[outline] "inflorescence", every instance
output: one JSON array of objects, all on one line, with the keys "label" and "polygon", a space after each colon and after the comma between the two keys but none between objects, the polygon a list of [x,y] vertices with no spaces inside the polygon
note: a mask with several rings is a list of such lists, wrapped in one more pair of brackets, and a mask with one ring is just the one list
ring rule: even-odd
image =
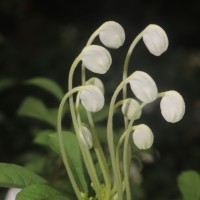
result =
[{"label": "inflorescence", "polygon": [[[161,98],[160,104],[161,114],[167,122],[175,123],[181,120],[185,112],[185,104],[183,98],[177,91],[171,90],[163,92],[159,92],[156,84],[150,75],[142,71],[136,71],[128,75],[129,60],[133,50],[138,42],[142,39],[150,53],[158,57],[168,49],[168,38],[165,32],[160,26],[152,24],[148,25],[132,42],[125,58],[123,72],[122,81],[117,87],[112,96],[109,107],[107,123],[107,136],[110,158],[108,158],[102,148],[96,133],[97,133],[93,119],[92,113],[97,112],[103,108],[105,103],[104,94],[104,84],[99,78],[95,77],[86,80],[86,69],[97,74],[105,74],[109,69],[112,63],[112,58],[109,51],[104,47],[116,49],[123,45],[125,38],[125,32],[121,25],[113,21],[108,21],[99,27],[90,37],[86,45],[78,56],[74,61],[70,69],[68,80],[68,91],[61,101],[58,114],[58,137],[63,161],[76,195],[79,200],[93,199],[104,200],[110,200],[114,199],[121,200],[126,199],[131,200],[131,196],[129,178],[130,165],[131,161],[130,144],[131,146],[130,137],[131,135],[133,142],[138,149],[143,150],[148,149],[153,145],[154,136],[150,127],[145,124],[141,124],[135,125],[134,122],[141,117],[143,107],[153,102],[159,98]],[[61,121],[64,104],[68,99],[75,133],[77,137],[85,166],[93,188],[95,195],[88,197],[91,194],[85,194],[78,186],[76,182],[66,154],[64,150],[61,131],[62,131]],[[124,131],[121,135],[118,142],[114,142],[113,117],[115,111],[120,107],[124,118]],[[82,81],[80,86],[73,87],[73,77],[75,69],[79,66],[79,63],[82,63],[81,77]],[[91,153],[91,149],[94,149],[103,177],[103,181],[98,179],[97,173]],[[79,105],[83,106],[87,114],[88,124],[82,122],[79,110]],[[97,35],[105,47],[97,45],[92,44]],[[127,85],[129,85],[134,97],[127,97]],[[107,159],[110,159],[112,164],[112,172],[109,168]],[[119,97],[120,92],[122,92],[122,99],[117,101]],[[120,167],[120,163],[123,163],[123,173]]]}]

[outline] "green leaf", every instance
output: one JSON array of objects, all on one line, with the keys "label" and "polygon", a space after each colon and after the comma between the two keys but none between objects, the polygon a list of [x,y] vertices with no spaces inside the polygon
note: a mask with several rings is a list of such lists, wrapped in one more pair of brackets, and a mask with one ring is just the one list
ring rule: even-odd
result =
[{"label": "green leaf", "polygon": [[55,96],[58,100],[61,100],[64,95],[64,94],[62,90],[58,84],[52,80],[47,78],[41,77],[38,77],[30,79],[25,82],[26,84],[31,85],[37,86],[49,92]]},{"label": "green leaf", "polygon": [[57,109],[48,109],[41,100],[38,99],[33,97],[27,97],[23,102],[18,111],[18,114],[22,116],[25,116],[37,119],[47,123],[53,126],[54,127],[56,127],[57,119]]},{"label": "green leaf", "polygon": [[200,175],[196,172],[192,170],[187,170],[189,171],[182,172],[178,177],[178,185],[181,192],[183,196],[184,200],[200,200]]},{"label": "green leaf", "polygon": [[[87,192],[87,184],[85,178],[83,166],[82,158],[79,146],[76,135],[70,132],[64,131],[62,133],[63,142],[67,158],[71,166],[71,168],[79,186],[83,191]],[[50,138],[49,143],[52,149],[60,155],[60,148],[57,136],[57,133],[50,135]]]},{"label": "green leaf", "polygon": [[35,184],[27,187],[17,194],[16,200],[70,200],[69,198],[62,196],[62,195],[59,191],[48,185],[44,184]]},{"label": "green leaf", "polygon": [[10,187],[23,188],[32,184],[41,183],[46,183],[47,181],[41,177],[25,168],[14,164],[0,163],[0,187]]},{"label": "green leaf", "polygon": [[52,130],[45,130],[38,132],[35,138],[34,139],[34,143],[45,146],[49,146],[49,134],[52,134]]}]

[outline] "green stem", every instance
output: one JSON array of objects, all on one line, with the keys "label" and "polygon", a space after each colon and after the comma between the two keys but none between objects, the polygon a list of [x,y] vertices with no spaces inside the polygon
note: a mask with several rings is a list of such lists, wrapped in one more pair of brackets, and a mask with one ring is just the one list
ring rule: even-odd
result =
[{"label": "green stem", "polygon": [[[91,45],[94,40],[99,33],[99,29],[100,31],[101,25],[90,37],[86,44],[86,46],[87,46]],[[82,64],[82,69],[81,73],[82,75],[81,79],[82,81],[82,85],[85,85],[85,81],[86,77],[85,72],[85,68]]]},{"label": "green stem", "polygon": [[61,155],[66,169],[73,187],[77,197],[78,197],[79,200],[81,200],[83,199],[81,195],[81,193],[77,185],[68,161],[67,158],[64,147],[62,135],[62,116],[64,105],[67,99],[74,93],[80,91],[80,90],[85,88],[85,86],[79,86],[81,87],[77,87],[72,90],[71,90],[66,94],[65,95],[61,101],[60,105],[59,105],[57,121],[57,127],[58,139],[60,147]]},{"label": "green stem", "polygon": [[116,149],[116,164],[118,172],[118,174],[121,174],[120,169],[120,148],[122,144],[122,142],[123,142],[126,135],[126,130],[121,136],[118,142]]},{"label": "green stem", "polygon": [[[87,115],[88,119],[92,134],[94,145],[95,152],[97,156],[98,161],[100,165],[101,170],[105,181],[106,191],[106,198],[108,198],[110,189],[111,187],[110,177],[107,163],[103,151],[96,133],[95,125],[94,124],[91,113],[87,111]],[[99,32],[99,31],[102,27],[101,25],[90,37],[86,45],[87,46],[91,45],[95,38],[98,36]],[[82,64],[82,83],[84,86],[86,78],[85,68]]]},{"label": "green stem", "polygon": [[93,120],[91,114],[92,113],[87,112],[88,119],[92,133],[93,140],[94,144],[94,149],[97,156],[98,162],[99,160],[100,167],[102,171],[103,176],[105,181],[106,191],[106,197],[108,197],[110,192],[111,184],[109,171],[105,156],[101,147],[99,140],[97,136],[96,131]]},{"label": "green stem", "polygon": [[[129,123],[126,131],[127,133],[125,137],[124,145],[123,158],[124,173],[124,177],[126,192],[126,198],[127,200],[131,200],[131,195],[130,186],[129,177],[130,167],[131,157],[129,151],[130,153],[130,146],[128,142],[129,142],[129,137],[132,130],[133,132],[134,128],[133,126],[132,128],[135,118],[136,115],[137,117],[137,111],[134,116],[132,118]],[[142,103],[138,109],[138,111],[143,108],[146,104],[147,103]]]},{"label": "green stem", "polygon": [[[133,51],[133,50],[137,44],[143,36],[143,30],[133,41],[130,46],[126,55],[125,61],[124,64],[123,75],[123,79],[124,81],[127,77],[128,73],[128,67],[131,55]],[[126,85],[123,89],[123,99],[126,99],[127,95],[127,89]],[[124,118],[125,126],[126,128],[127,126],[127,124],[128,122],[126,118]]]},{"label": "green stem", "polygon": [[81,124],[81,120],[79,111],[79,107],[80,99],[79,100],[80,93],[78,93],[76,98],[76,102],[75,106],[76,104],[75,108],[77,109],[75,109],[78,123],[80,125]]},{"label": "green stem", "polygon": [[[69,98],[69,102],[72,119],[73,124],[74,126],[75,132],[77,136],[79,143],[79,147],[80,145],[82,155],[89,175],[93,183],[94,187],[95,190],[98,197],[102,196],[101,195],[100,192],[100,188],[98,182],[96,178],[97,176],[93,169],[90,168],[93,166],[90,166],[91,162],[89,159],[90,158],[88,152],[86,151],[85,150],[81,143],[81,139],[79,135],[79,128],[76,116],[76,114],[73,101],[73,97],[71,95]],[[75,60],[72,65],[70,69],[68,80],[68,91],[72,90],[73,86],[73,75],[76,68],[81,59],[81,53]]]},{"label": "green stem", "polygon": [[116,185],[116,187],[118,195],[118,199],[121,200],[123,199],[122,182],[122,180],[117,168],[116,164],[115,149],[113,135],[113,119],[115,102],[119,93],[128,82],[130,81],[131,77],[130,75],[129,77],[125,79],[125,80],[121,82],[114,92],[114,93],[111,99],[109,110],[108,120],[107,125],[107,135],[108,143],[111,159],[112,166],[114,178],[114,182]]},{"label": "green stem", "polygon": [[131,131],[127,131],[127,133],[125,137],[124,146],[123,157],[124,177],[125,184],[126,194],[126,200],[131,200],[130,184],[129,180],[130,166],[130,159],[131,161],[130,151],[129,138]]}]

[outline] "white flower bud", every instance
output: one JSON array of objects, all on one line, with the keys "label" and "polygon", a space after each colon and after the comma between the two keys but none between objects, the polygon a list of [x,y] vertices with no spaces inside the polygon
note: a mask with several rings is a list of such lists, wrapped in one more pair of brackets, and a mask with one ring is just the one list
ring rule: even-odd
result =
[{"label": "white flower bud", "polygon": [[81,126],[80,129],[79,134],[82,141],[85,146],[89,149],[91,149],[93,146],[92,136],[90,130],[85,126]]},{"label": "white flower bud", "polygon": [[133,141],[136,146],[140,149],[145,149],[143,150],[150,148],[152,146],[154,138],[153,134],[151,130],[147,125],[143,124],[136,126],[132,136],[133,137]]},{"label": "white flower bud", "polygon": [[142,111],[140,107],[140,106],[139,102],[134,99],[126,99],[123,103],[123,104],[121,109],[124,116],[130,120],[134,117],[135,119],[139,119],[141,115]]},{"label": "white flower bud", "polygon": [[100,40],[106,47],[116,49],[123,45],[123,44],[125,40],[125,33],[123,27],[118,23],[113,21],[110,21],[106,22],[101,26],[99,36]]},{"label": "white flower bud", "polygon": [[97,86],[104,94],[104,85],[102,81],[98,78],[97,77],[94,77],[90,78],[88,81],[87,79],[86,85],[92,85]]},{"label": "white flower bud", "polygon": [[18,188],[10,188],[7,193],[5,199],[6,200],[15,200],[17,195],[17,194],[22,190]]},{"label": "white flower bud", "polygon": [[157,98],[158,92],[157,87],[154,81],[147,73],[140,71],[136,71],[131,75],[130,86],[132,91],[138,99],[145,103],[149,103],[153,101]]},{"label": "white flower bud", "polygon": [[87,46],[82,50],[81,57],[83,64],[87,69],[95,73],[102,74],[106,73],[109,69],[111,65],[112,61],[112,59],[110,53],[104,47],[96,45],[89,45],[91,46]]},{"label": "white flower bud", "polygon": [[82,104],[87,111],[92,112],[96,112],[102,109],[105,101],[104,96],[101,90],[97,87],[92,85],[88,85],[86,88],[80,91],[80,97],[79,95]]},{"label": "white flower bud", "polygon": [[162,98],[160,103],[161,113],[165,120],[168,122],[174,123],[180,121],[182,118],[185,112],[185,103],[183,98],[178,92],[171,90],[173,91],[167,91]]},{"label": "white flower bud", "polygon": [[156,56],[160,56],[161,54],[167,50],[168,46],[168,38],[164,30],[159,26],[154,24],[150,24],[144,29],[143,36],[143,40],[147,48],[150,52],[151,53]]}]

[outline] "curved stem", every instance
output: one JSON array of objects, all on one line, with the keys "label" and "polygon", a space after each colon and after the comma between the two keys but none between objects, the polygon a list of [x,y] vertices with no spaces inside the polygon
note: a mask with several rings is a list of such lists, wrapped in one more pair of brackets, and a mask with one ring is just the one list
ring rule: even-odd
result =
[{"label": "curved stem", "polygon": [[[123,80],[125,80],[127,78],[128,70],[129,61],[133,50],[137,44],[143,36],[143,30],[133,41],[130,46],[126,55],[125,61],[124,63],[123,76]],[[127,95],[127,89],[126,85],[123,89],[123,99],[126,99]],[[126,128],[127,126],[127,124],[128,122],[126,118],[124,118],[125,126]]]},{"label": "curved stem", "polygon": [[118,174],[120,174],[121,176],[120,167],[120,148],[126,136],[126,132],[127,134],[126,130],[121,136],[118,142],[116,149],[116,164],[118,172]]},{"label": "curved stem", "polygon": [[[98,197],[100,198],[101,195],[100,190],[100,186],[98,183],[97,176],[96,172],[92,169],[92,166],[90,166],[91,162],[89,154],[91,153],[89,152],[87,152],[84,148],[81,142],[81,139],[79,135],[79,128],[77,120],[77,118],[75,110],[73,101],[73,97],[71,96],[70,95],[69,100],[70,110],[72,118],[73,125],[75,130],[75,132],[77,136],[79,144],[84,161],[85,164],[89,175],[93,183],[94,187],[95,190]],[[76,68],[81,59],[81,53],[75,60],[72,65],[70,69],[68,80],[68,89],[69,91],[72,90],[73,86],[73,75]]]},{"label": "curved stem", "polygon": [[80,99],[80,93],[78,93],[76,97],[76,101],[75,106],[76,104],[75,108],[77,119],[79,126],[81,123],[81,119],[79,111]]},{"label": "curved stem", "polygon": [[94,143],[93,146],[94,144],[94,149],[97,156],[98,161],[100,165],[100,167],[102,171],[103,177],[105,181],[106,191],[106,197],[108,197],[110,192],[109,193],[111,186],[111,184],[109,171],[105,156],[101,147],[99,140],[97,136],[96,131],[93,120],[91,114],[92,113],[87,112],[88,119],[92,133],[92,135]]},{"label": "curved stem", "polygon": [[126,194],[126,200],[131,200],[130,184],[129,181],[130,165],[131,156],[130,155],[130,151],[129,138],[131,131],[128,131],[125,138],[124,145],[123,157],[124,175],[125,184]]},{"label": "curved stem", "polygon": [[130,81],[131,77],[130,75],[129,77],[125,79],[125,80],[121,82],[114,92],[114,93],[111,100],[109,110],[108,120],[107,125],[107,135],[109,150],[110,151],[112,167],[114,175],[114,182],[116,185],[117,192],[118,194],[118,198],[119,200],[123,199],[122,184],[122,180],[120,175],[118,172],[116,164],[115,149],[113,135],[113,123],[114,107],[116,99],[119,93],[126,84]]},{"label": "curved stem", "polygon": [[[87,46],[91,45],[94,40],[99,33],[99,31],[101,27],[99,27],[90,37],[86,44],[86,46]],[[82,85],[86,84],[85,83],[86,76],[85,73],[85,68],[83,64],[82,66],[82,70],[81,68],[82,72],[81,70],[82,77],[81,75]]]},{"label": "curved stem", "polygon": [[[126,192],[126,198],[127,200],[131,200],[131,195],[130,186],[129,177],[130,167],[131,157],[129,151],[130,153],[130,146],[128,142],[129,142],[129,137],[132,130],[134,130],[134,127],[132,127],[135,119],[135,116],[137,116],[137,111],[134,116],[132,118],[129,123],[126,131],[127,133],[125,137],[124,145],[123,158],[124,173],[124,177]],[[142,103],[138,109],[139,110],[143,108],[146,104],[147,103]]]},{"label": "curved stem", "polygon": [[[92,134],[94,145],[95,152],[97,156],[98,161],[100,165],[101,170],[105,181],[106,191],[106,198],[108,198],[110,189],[111,187],[110,177],[109,172],[108,166],[103,151],[96,133],[95,125],[94,124],[91,113],[87,111],[86,110],[88,119]],[[101,25],[90,37],[86,45],[86,46],[91,45],[94,40],[99,33],[99,31],[102,27]],[[85,83],[86,77],[85,68],[82,64],[82,77],[81,75],[82,81],[83,86]]]},{"label": "curved stem", "polygon": [[71,182],[77,197],[78,197],[79,200],[81,200],[83,199],[81,195],[81,193],[77,185],[68,161],[64,148],[62,134],[62,116],[64,105],[67,99],[74,93],[80,91],[80,90],[86,88],[83,86],[79,86],[81,87],[77,87],[72,90],[71,90],[66,94],[65,95],[61,101],[60,105],[59,105],[57,121],[57,129],[58,139],[60,147],[61,154],[64,164],[65,167],[67,171]]}]

